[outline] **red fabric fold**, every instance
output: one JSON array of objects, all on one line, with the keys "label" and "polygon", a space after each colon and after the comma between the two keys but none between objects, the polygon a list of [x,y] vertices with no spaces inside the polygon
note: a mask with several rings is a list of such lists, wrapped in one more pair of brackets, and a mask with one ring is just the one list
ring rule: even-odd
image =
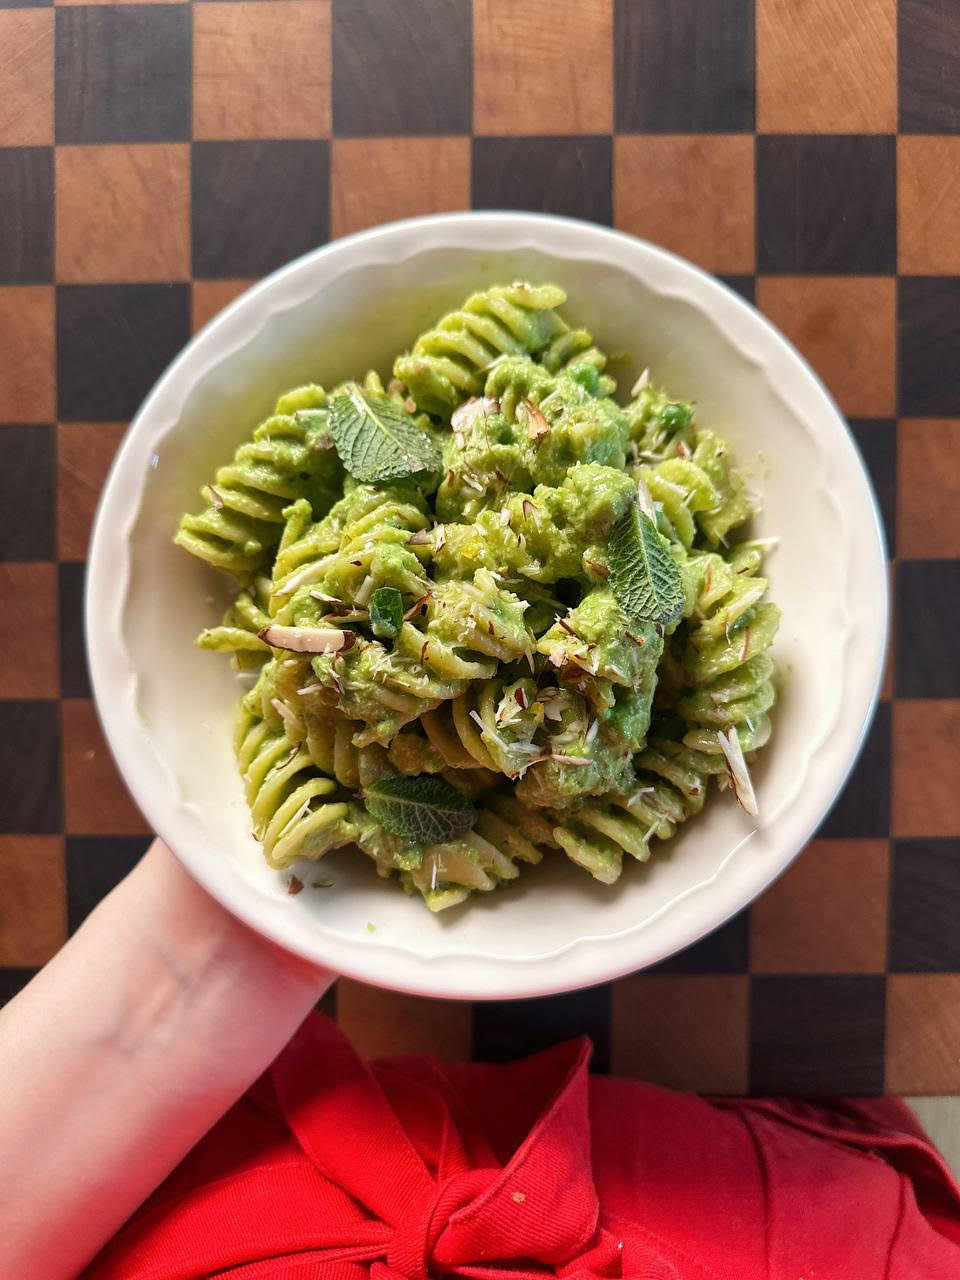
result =
[{"label": "red fabric fold", "polygon": [[960,1275],[960,1193],[936,1152],[897,1104],[838,1103],[832,1108],[785,1102],[711,1102],[630,1082],[589,1077],[587,1042],[568,1044],[512,1066],[450,1066],[412,1059],[364,1065],[334,1024],[318,1015],[309,1018],[270,1071],[208,1135],[89,1268],[86,1280],[195,1280],[213,1276],[244,1280],[420,1280],[445,1274],[472,1280],[529,1280],[551,1274],[571,1280],[629,1277],[645,1280],[841,1280],[953,1280]]}]

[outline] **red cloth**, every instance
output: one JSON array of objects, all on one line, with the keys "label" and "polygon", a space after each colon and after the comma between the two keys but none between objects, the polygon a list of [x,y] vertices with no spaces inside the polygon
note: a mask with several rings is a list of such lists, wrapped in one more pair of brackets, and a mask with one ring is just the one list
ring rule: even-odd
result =
[{"label": "red cloth", "polygon": [[526,1280],[553,1274],[576,1280],[623,1276],[654,1280],[951,1280],[960,1278],[960,1190],[905,1108],[890,1102],[843,1102],[830,1107],[777,1101],[712,1102],[629,1081],[588,1076],[589,1044],[578,1041],[506,1067],[400,1059],[365,1066],[331,1021],[314,1014],[266,1075],[203,1140],[91,1266],[85,1280],[185,1280],[212,1276],[251,1280],[418,1280],[441,1274],[485,1280]]}]

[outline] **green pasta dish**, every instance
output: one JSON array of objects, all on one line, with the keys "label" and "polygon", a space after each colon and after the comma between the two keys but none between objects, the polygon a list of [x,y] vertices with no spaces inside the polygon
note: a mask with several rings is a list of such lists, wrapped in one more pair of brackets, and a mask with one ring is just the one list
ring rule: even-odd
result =
[{"label": "green pasta dish", "polygon": [[375,372],[329,391],[313,384],[290,391],[202,491],[203,509],[183,517],[175,539],[181,547],[234,577],[240,589],[220,625],[200,634],[200,647],[225,653],[254,682],[241,699],[234,744],[256,835],[269,865],[280,870],[345,845],[363,851],[380,873],[439,910],[518,878],[523,864],[565,855],[605,885],[618,880],[625,855],[641,861],[703,807],[711,781],[756,814],[748,763],[768,740],[775,689],[770,647],[780,619],[762,574],[763,542],[736,537],[752,514],[751,497],[722,437],[696,423],[693,405],[672,400],[644,374],[621,404],[603,352],[558,313],[566,297],[558,287],[515,282],[476,293],[398,356],[386,385]]}]

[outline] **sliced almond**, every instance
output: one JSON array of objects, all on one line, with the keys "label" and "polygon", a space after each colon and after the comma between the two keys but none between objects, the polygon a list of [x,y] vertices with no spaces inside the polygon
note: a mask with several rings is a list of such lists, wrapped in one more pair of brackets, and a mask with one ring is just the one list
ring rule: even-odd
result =
[{"label": "sliced almond", "polygon": [[539,439],[550,430],[550,425],[538,406],[529,399],[525,397],[522,402],[527,418],[527,433],[529,438],[535,441]]},{"label": "sliced almond", "polygon": [[333,653],[349,649],[355,643],[356,637],[354,631],[331,628],[315,628],[275,625],[271,625],[259,631],[257,636],[275,648],[300,653]]},{"label": "sliced almond", "polygon": [[499,412],[500,406],[499,400],[494,397],[473,397],[462,404],[454,411],[451,417],[451,427],[455,433],[462,433],[479,417]]},{"label": "sliced almond", "polygon": [[656,525],[656,511],[653,499],[647,486],[642,477],[638,477],[637,482],[637,486],[638,504],[641,511]]},{"label": "sliced almond", "polygon": [[635,397],[650,384],[650,372],[649,368],[645,368],[634,384],[631,390],[631,396]]},{"label": "sliced almond", "polygon": [[718,732],[718,740],[727,765],[727,774],[737,799],[746,812],[752,816],[758,816],[758,807],[755,793],[736,727],[732,726],[725,731]]},{"label": "sliced almond", "polygon": [[414,617],[420,610],[431,598],[431,593],[427,592],[417,599],[412,606],[406,610],[403,616],[403,621],[408,621]]}]

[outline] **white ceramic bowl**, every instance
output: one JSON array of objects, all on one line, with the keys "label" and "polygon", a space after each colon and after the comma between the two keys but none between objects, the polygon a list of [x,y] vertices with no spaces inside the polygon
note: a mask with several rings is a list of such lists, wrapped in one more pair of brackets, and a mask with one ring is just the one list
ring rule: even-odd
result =
[{"label": "white ceramic bowl", "polygon": [[[717,281],[662,249],[593,225],[557,218],[508,213],[448,215],[393,224],[344,239],[297,260],[246,293],[205,328],[158,381],[125,438],[102,498],[92,547],[87,600],[87,634],[95,694],[106,735],[129,787],[151,825],[214,896],[249,924],[293,951],[359,979],[415,993],[480,999],[544,994],[593,984],[651,964],[700,938],[746,904],[789,864],[829,809],[857,754],[874,704],[884,658],[887,610],[885,553],[874,497],[846,425],[808,365],[765,319]],[[232,754],[231,724],[240,690],[225,661],[192,645],[197,631],[217,620],[230,594],[230,582],[172,545],[179,514],[196,506],[199,486],[270,409],[278,392],[309,379],[328,385],[373,366],[382,370],[438,315],[484,284],[521,277],[560,283],[569,293],[568,311],[608,351],[629,351],[635,363],[621,377],[626,389],[644,365],[676,396],[697,401],[699,421],[726,434],[765,502],[756,533],[782,539],[769,561],[770,593],[784,613],[774,652],[783,678],[772,739],[754,773],[761,810],[759,830],[727,796],[718,796],[644,867],[628,859],[619,884],[603,888],[558,854],[510,887],[438,917],[376,877],[369,862],[353,850],[332,854],[323,865],[336,887],[289,896],[285,877],[268,870],[253,837]]]}]

